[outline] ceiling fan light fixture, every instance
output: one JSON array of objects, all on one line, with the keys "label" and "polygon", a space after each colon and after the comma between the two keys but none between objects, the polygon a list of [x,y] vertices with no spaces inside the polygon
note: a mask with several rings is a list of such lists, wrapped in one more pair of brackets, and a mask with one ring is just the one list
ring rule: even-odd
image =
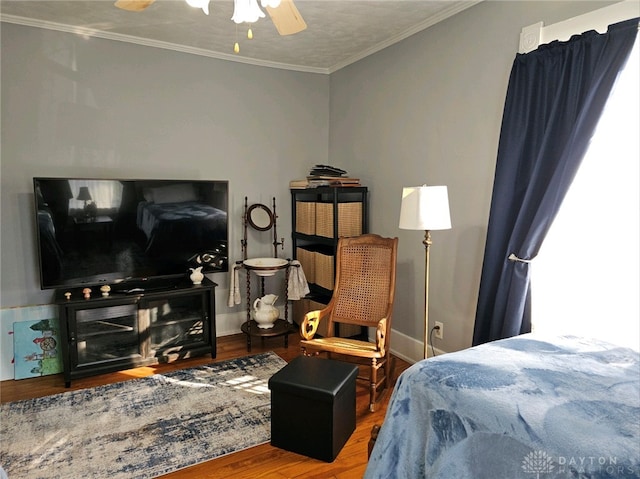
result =
[{"label": "ceiling fan light fixture", "polygon": [[209,15],[209,1],[211,0],[185,0],[188,5],[195,8],[201,8],[203,12],[207,15]]},{"label": "ceiling fan light fixture", "polygon": [[231,19],[236,23],[253,23],[266,16],[259,6],[257,0],[234,0],[234,13]]}]

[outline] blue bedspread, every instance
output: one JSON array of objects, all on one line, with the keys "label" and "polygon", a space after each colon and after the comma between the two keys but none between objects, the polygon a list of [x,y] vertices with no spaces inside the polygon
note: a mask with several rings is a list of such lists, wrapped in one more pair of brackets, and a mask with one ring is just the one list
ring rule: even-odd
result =
[{"label": "blue bedspread", "polygon": [[542,339],[530,334],[495,342],[421,361],[410,367],[399,377],[365,474],[365,479],[416,479],[423,478],[469,479],[640,478],[640,355],[636,351],[593,340],[573,337]]}]

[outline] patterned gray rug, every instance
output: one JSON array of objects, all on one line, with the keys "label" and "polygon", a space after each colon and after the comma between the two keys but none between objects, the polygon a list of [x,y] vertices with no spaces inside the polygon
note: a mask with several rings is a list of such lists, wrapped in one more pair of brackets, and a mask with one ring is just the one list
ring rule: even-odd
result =
[{"label": "patterned gray rug", "polygon": [[270,395],[266,381],[287,363],[274,353],[265,353],[212,364],[84,390],[73,391],[46,397],[3,404],[0,408],[0,463],[10,479],[41,479],[105,478],[114,479],[153,478],[204,461],[270,441]]}]

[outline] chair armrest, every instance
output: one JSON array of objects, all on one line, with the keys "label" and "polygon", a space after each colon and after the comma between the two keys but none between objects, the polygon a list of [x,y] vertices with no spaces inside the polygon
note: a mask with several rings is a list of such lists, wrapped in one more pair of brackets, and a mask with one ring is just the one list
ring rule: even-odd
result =
[{"label": "chair armrest", "polygon": [[311,340],[314,336],[317,331],[319,324],[322,319],[328,312],[328,308],[324,308],[326,309],[311,311],[306,313],[300,326],[300,333],[302,337],[306,340]]},{"label": "chair armrest", "polygon": [[383,318],[377,323],[376,334],[376,347],[379,352],[383,355],[385,354],[386,340],[387,318]]}]

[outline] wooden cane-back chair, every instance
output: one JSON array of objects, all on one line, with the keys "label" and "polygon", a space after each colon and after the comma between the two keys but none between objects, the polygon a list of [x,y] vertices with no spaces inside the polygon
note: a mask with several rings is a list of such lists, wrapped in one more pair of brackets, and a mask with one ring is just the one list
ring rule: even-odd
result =
[{"label": "wooden cane-back chair", "polygon": [[[374,411],[380,386],[388,387],[392,367],[389,350],[391,325],[396,279],[397,238],[386,238],[373,234],[366,234],[357,237],[339,238],[336,254],[336,273],[333,293],[329,304],[323,309],[307,313],[301,324],[301,348],[304,355],[316,355],[324,352],[330,357],[334,354],[340,356],[333,358],[369,365],[369,375],[358,379],[368,379],[370,392],[370,411]],[[334,336],[335,322],[375,328],[375,340],[343,338]],[[313,338],[321,320],[327,321],[327,337]]]}]

